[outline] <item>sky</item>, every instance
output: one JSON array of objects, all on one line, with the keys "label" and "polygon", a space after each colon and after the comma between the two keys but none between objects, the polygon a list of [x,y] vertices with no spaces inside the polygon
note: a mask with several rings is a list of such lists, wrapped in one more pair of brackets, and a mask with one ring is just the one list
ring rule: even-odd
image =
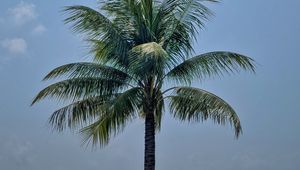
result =
[{"label": "sky", "polygon": [[[156,169],[189,170],[296,170],[300,169],[300,116],[299,112],[300,84],[299,50],[300,34],[300,0],[272,0],[267,1],[255,0],[248,1],[234,0],[224,0],[220,3],[208,5],[215,14],[200,33],[195,48],[197,53],[222,50],[237,52],[252,57],[257,63],[256,74],[244,72],[219,78],[212,78],[200,83],[195,81],[194,85],[217,94],[231,104],[238,114],[241,120],[244,133],[237,141],[234,137],[234,131],[228,126],[222,126],[216,125],[209,121],[202,123],[185,123],[172,119],[166,111],[163,121],[162,129],[156,139]],[[52,112],[60,106],[56,102],[46,100],[30,108],[30,103],[39,90],[52,82],[41,82],[47,72],[60,65],[78,61],[89,61],[89,56],[81,37],[71,32],[68,26],[63,24],[62,20],[66,16],[61,13],[63,6],[80,4],[96,8],[96,0],[66,0],[62,1],[18,0],[1,0],[0,5],[0,169],[7,170],[93,170],[97,169],[110,170],[120,169],[129,170],[139,170],[143,168],[144,127],[142,120],[137,120],[127,127],[124,132],[113,139],[107,147],[93,150],[89,147],[81,147],[81,136],[74,132],[55,133],[51,131],[47,121]]]}]

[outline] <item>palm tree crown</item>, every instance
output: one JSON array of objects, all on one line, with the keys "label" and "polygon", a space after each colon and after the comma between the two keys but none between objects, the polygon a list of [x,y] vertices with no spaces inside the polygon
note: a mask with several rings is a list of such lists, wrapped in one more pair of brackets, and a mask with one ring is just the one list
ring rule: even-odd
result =
[{"label": "palm tree crown", "polygon": [[[84,136],[85,142],[89,142],[103,146],[107,144],[111,137],[121,132],[126,125],[136,117],[145,118],[145,169],[154,170],[155,164],[155,131],[160,129],[165,103],[169,103],[170,112],[174,118],[184,121],[203,121],[211,118],[216,124],[232,124],[237,138],[242,130],[238,116],[229,104],[217,96],[202,89],[190,87],[191,82],[195,79],[203,79],[207,77],[246,70],[254,72],[254,64],[251,58],[236,53],[221,51],[213,52],[192,56],[194,52],[192,43],[196,38],[198,32],[211,14],[210,10],[203,5],[203,1],[217,2],[214,0],[105,0],[100,5],[100,12],[85,6],[69,6],[64,9],[70,15],[64,21],[71,24],[74,31],[78,33],[82,33],[89,44],[94,61],[67,64],[54,69],[43,80],[65,77],[66,79],[53,84],[40,91],[32,103],[33,104],[47,97],[55,99],[70,101],[70,104],[54,112],[48,121],[59,131],[67,129],[79,129]],[[168,87],[170,81],[176,86]]]}]

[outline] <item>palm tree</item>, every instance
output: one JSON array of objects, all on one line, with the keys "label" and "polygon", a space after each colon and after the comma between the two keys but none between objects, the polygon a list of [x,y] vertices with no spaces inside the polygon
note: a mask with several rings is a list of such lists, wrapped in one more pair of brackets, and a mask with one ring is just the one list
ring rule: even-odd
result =
[{"label": "palm tree", "polygon": [[[84,142],[104,146],[108,143],[111,138],[121,132],[128,123],[138,117],[145,120],[145,139],[144,170],[155,170],[155,134],[160,130],[162,117],[164,112],[165,103],[169,104],[170,113],[174,118],[185,121],[201,122],[211,118],[215,123],[223,125],[229,123],[234,128],[236,138],[240,135],[242,130],[239,118],[231,106],[219,97],[205,90],[189,86],[194,79],[200,79],[245,70],[254,72],[254,62],[251,58],[235,53],[222,51],[212,52],[194,56],[193,42],[196,38],[198,31],[203,27],[204,23],[212,14],[210,10],[204,6],[202,0],[107,0],[99,5],[101,10],[95,10],[85,6],[71,6],[64,8],[69,16],[65,19],[65,23],[71,23],[74,31],[82,34],[89,45],[93,58],[93,62],[83,62],[67,64],[54,69],[43,79],[46,80],[65,77],[65,80],[61,80],[47,87],[38,93],[32,103],[33,104],[47,97],[61,101],[68,101],[70,104],[55,111],[49,119],[49,123],[58,131],[62,131],[68,128],[79,130],[84,137]],[[215,0],[205,0],[212,2],[218,2]]]}]

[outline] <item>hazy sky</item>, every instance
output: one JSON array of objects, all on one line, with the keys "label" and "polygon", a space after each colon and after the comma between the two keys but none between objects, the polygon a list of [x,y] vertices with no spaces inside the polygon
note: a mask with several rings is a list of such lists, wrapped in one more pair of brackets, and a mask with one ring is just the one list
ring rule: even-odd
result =
[{"label": "hazy sky", "polygon": [[[244,73],[212,79],[194,85],[215,93],[231,104],[239,114],[243,127],[244,133],[239,140],[234,140],[234,134],[231,128],[214,125],[209,121],[202,124],[185,124],[169,118],[168,112],[164,118],[161,132],[157,136],[157,170],[190,170],[300,170],[300,116],[299,112],[300,86],[300,58],[299,54],[300,30],[300,0],[253,0],[249,1],[235,0],[223,0],[222,3],[210,5],[216,15],[207,25],[205,30],[201,31],[196,49],[200,53],[216,50],[227,50],[241,53],[250,56],[258,62],[257,75]],[[94,151],[81,147],[81,137],[75,133],[52,133],[47,123],[48,116],[60,105],[50,101],[45,101],[33,107],[28,107],[31,101],[38,91],[51,82],[40,82],[44,75],[57,66],[76,61],[88,60],[87,51],[79,36],[74,35],[62,21],[64,16],[60,11],[64,5],[85,4],[96,8],[94,0],[60,0],[52,1],[30,0],[1,0],[0,5],[0,169],[7,170],[108,170],[122,169],[127,170],[140,170],[143,166],[143,144],[144,131],[143,122],[139,120],[127,127],[123,133],[111,141],[110,145],[103,149],[98,149]]]}]

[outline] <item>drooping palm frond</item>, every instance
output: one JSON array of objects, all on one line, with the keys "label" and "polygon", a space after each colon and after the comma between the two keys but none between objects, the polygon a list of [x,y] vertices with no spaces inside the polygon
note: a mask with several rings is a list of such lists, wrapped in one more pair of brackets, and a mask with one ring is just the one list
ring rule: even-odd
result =
[{"label": "drooping palm frond", "polygon": [[112,100],[118,96],[120,94],[113,94],[111,95],[106,95],[94,97],[90,97],[90,98],[78,101],[63,107],[55,111],[51,116],[49,120],[49,122],[52,126],[54,130],[61,131],[65,130],[66,127],[73,129],[81,128],[93,122],[97,117],[101,116],[102,111],[105,106],[105,103],[110,102],[108,101]]},{"label": "drooping palm frond", "polygon": [[203,121],[208,119],[208,118],[212,119],[215,123],[224,125],[229,122],[234,128],[236,137],[238,137],[242,131],[240,121],[236,113],[231,106],[219,97],[211,93],[201,89],[189,87],[178,87],[175,91],[175,95],[169,96],[170,100],[170,110],[174,117],[180,120],[185,121]]},{"label": "drooping palm frond", "polygon": [[92,78],[88,77],[86,78],[75,78],[62,81],[53,84],[40,91],[33,101],[32,105],[41,100],[47,97],[56,99],[61,100],[70,100],[74,101],[84,99],[91,97],[106,95],[109,95],[118,92],[123,89],[129,86],[128,85],[128,84],[123,81],[110,78],[111,79],[105,78]]},{"label": "drooping palm frond", "polygon": [[87,77],[104,78],[113,78],[117,80],[126,81],[126,79],[130,79],[130,76],[126,73],[125,72],[115,68],[109,66],[96,63],[85,62],[82,62],[78,63],[72,63],[60,66],[54,69],[49,73],[45,76],[44,80],[47,80],[56,78],[66,76],[69,78],[83,78]]},{"label": "drooping palm frond", "polygon": [[209,77],[217,75],[221,75],[224,73],[230,73],[237,72],[240,70],[244,70],[254,72],[255,66],[254,61],[250,58],[236,53],[219,51],[221,52],[213,52],[207,53],[193,57],[187,60],[175,67],[167,73],[165,77],[170,80],[174,80],[178,82],[190,84],[192,80],[197,79],[202,79],[206,77]]},{"label": "drooping palm frond", "polygon": [[141,88],[132,88],[119,95],[114,99],[106,103],[101,111],[102,112],[98,118],[95,122],[88,126],[83,128],[81,131],[84,137],[84,142],[88,143],[90,142],[94,145],[98,143],[102,146],[108,144],[110,138],[115,135],[122,131],[127,123],[131,120],[136,117],[138,109],[141,104],[142,94]]}]

